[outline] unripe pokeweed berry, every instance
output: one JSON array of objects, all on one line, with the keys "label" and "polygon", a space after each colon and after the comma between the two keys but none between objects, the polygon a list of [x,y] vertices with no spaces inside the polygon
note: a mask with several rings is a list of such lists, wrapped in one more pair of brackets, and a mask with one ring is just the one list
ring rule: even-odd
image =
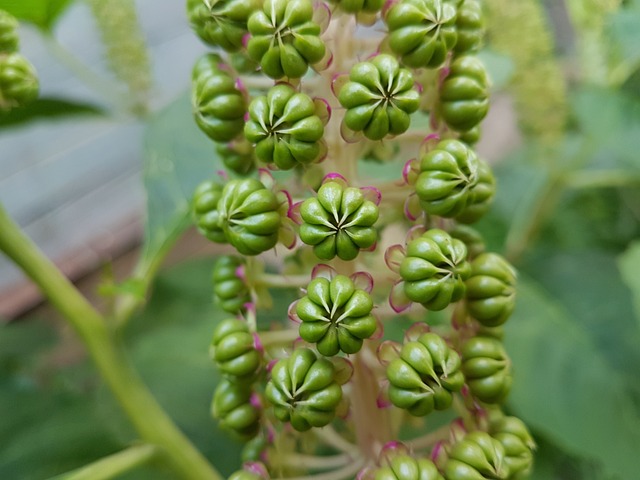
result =
[{"label": "unripe pokeweed berry", "polygon": [[319,189],[316,197],[309,198],[302,203],[300,210],[303,223],[300,227],[300,239],[306,244],[314,246],[314,252],[318,258],[325,260],[333,259],[336,255],[343,260],[353,260],[358,255],[359,251],[373,246],[377,239],[377,232],[373,226],[378,219],[378,206],[373,202],[366,199],[361,189],[345,186],[339,182],[327,181]]},{"label": "unripe pokeweed berry", "polygon": [[386,375],[390,383],[389,392],[389,397],[392,403],[398,407],[406,409],[412,414],[418,416],[425,416],[434,410],[443,410],[450,407],[453,399],[452,393],[460,390],[464,382],[464,377],[460,370],[461,362],[459,355],[447,345],[445,341],[435,333],[429,332],[420,336],[418,340],[405,343],[401,349],[399,357],[391,361],[387,368]]},{"label": "unripe pokeweed berry", "polygon": [[484,35],[484,20],[481,5],[478,0],[464,0],[457,12],[456,25],[456,29],[458,36],[454,51],[457,55],[476,52],[481,48]]},{"label": "unripe pokeweed berry", "polygon": [[481,234],[474,228],[467,225],[458,224],[448,233],[454,238],[460,240],[464,243],[467,248],[467,258],[471,260],[484,252],[486,248],[484,240]]},{"label": "unripe pokeweed berry", "polygon": [[501,403],[510,392],[512,382],[511,371],[511,363],[501,342],[495,338],[477,336],[470,339],[464,343],[460,352],[462,357],[462,370],[472,395],[484,403]]},{"label": "unripe pokeweed berry", "polygon": [[243,469],[235,472],[230,476],[228,480],[269,480],[270,477],[266,469],[262,463],[256,462],[246,462]]},{"label": "unripe pokeweed berry", "polygon": [[39,89],[39,82],[35,69],[25,57],[18,53],[12,53],[5,55],[0,55],[0,112],[3,110],[9,110],[13,108],[23,106],[33,101],[37,97]]},{"label": "unripe pokeweed berry", "polygon": [[249,331],[247,323],[241,319],[231,318],[219,323],[214,330],[209,353],[220,371],[231,381],[237,383],[251,383],[261,367],[261,355],[255,347],[253,335]]},{"label": "unripe pokeweed berry", "polygon": [[263,73],[271,78],[278,79],[285,77],[292,78],[300,78],[307,72],[308,66],[319,62],[325,56],[325,47],[320,37],[321,27],[312,20],[313,14],[313,6],[311,0],[265,0],[262,10],[255,11],[249,19],[248,26],[251,36],[247,45],[247,49],[251,58],[260,63]]},{"label": "unripe pokeweed berry", "polygon": [[223,142],[230,141],[241,133],[244,125],[244,117],[246,110],[246,102],[244,97],[237,87],[235,81],[218,55],[214,54],[207,54],[200,58],[194,67],[192,77],[193,82],[192,89],[192,101],[194,117],[201,130],[214,141]]},{"label": "unripe pokeweed berry", "polygon": [[252,101],[249,107],[249,119],[244,127],[245,138],[255,144],[255,152],[258,159],[268,164],[273,163],[280,169],[287,170],[299,164],[309,164],[319,159],[322,152],[322,146],[320,142],[324,134],[324,126],[316,111],[315,102],[306,94],[297,92],[290,84],[278,84],[270,89],[266,96],[259,96]]},{"label": "unripe pokeweed berry", "polygon": [[466,302],[469,313],[485,327],[494,327],[504,324],[511,315],[515,307],[516,283],[516,271],[503,257],[494,253],[483,253],[471,262],[471,275],[466,282]]},{"label": "unripe pokeweed berry", "polygon": [[258,435],[250,440],[244,445],[242,449],[241,456],[242,460],[246,462],[251,461],[258,461],[262,458],[264,453],[267,448],[268,444],[267,438],[263,435]]},{"label": "unripe pokeweed berry", "polygon": [[370,338],[377,328],[377,321],[371,314],[373,307],[373,302],[370,295],[365,291],[357,288],[351,279],[343,275],[337,275],[331,280],[321,277],[313,279],[307,287],[307,294],[297,302],[296,311],[297,315],[301,320],[299,331],[301,338],[308,342],[317,344],[318,351],[323,355],[328,356],[336,355],[340,351],[350,354],[356,353],[361,349],[364,339]]},{"label": "unripe pokeweed berry", "polygon": [[0,9],[0,54],[13,53],[17,51],[19,46],[18,27],[18,22],[15,17],[4,10]]},{"label": "unripe pokeweed berry", "polygon": [[281,225],[280,206],[276,195],[259,181],[254,179],[241,179],[228,181],[223,190],[218,204],[219,224],[223,230],[228,241],[241,253],[245,255],[256,255],[274,247],[278,240],[278,231]]},{"label": "unripe pokeweed berry", "polygon": [[475,431],[467,434],[458,442],[451,447],[444,469],[444,475],[447,480],[491,479],[502,480],[509,478],[509,470],[505,463],[505,455],[504,448],[500,442],[491,437],[487,432]]},{"label": "unripe pokeweed berry", "polygon": [[374,13],[378,12],[384,6],[385,0],[331,0],[332,2],[337,4],[339,8],[346,12],[351,13],[357,13],[361,12]]},{"label": "unripe pokeweed berry", "polygon": [[464,132],[460,132],[458,138],[465,143],[470,146],[474,145],[480,140],[481,132],[481,127],[478,125],[469,130]]},{"label": "unripe pokeweed berry", "polygon": [[342,399],[342,392],[341,388],[334,378],[335,372],[333,364],[325,358],[319,358],[311,349],[301,348],[294,351],[289,358],[280,359],[273,367],[270,380],[267,385],[265,392],[268,399],[273,406],[275,415],[280,421],[289,422],[294,429],[300,431],[306,431],[313,427],[322,427],[328,424],[333,420],[338,405]]},{"label": "unripe pokeweed berry", "polygon": [[219,214],[217,209],[218,203],[222,195],[223,186],[215,181],[204,181],[195,190],[192,202],[192,214],[196,225],[199,232],[207,238],[218,243],[226,243],[227,240],[223,230],[219,224]]},{"label": "unripe pokeweed berry", "polygon": [[211,413],[214,418],[218,420],[221,427],[231,433],[236,437],[242,440],[247,440],[254,437],[258,432],[260,428],[260,409],[251,402],[251,397],[253,394],[250,384],[240,384],[231,382],[223,378],[219,383],[215,391],[211,406]]},{"label": "unripe pokeweed berry", "polygon": [[373,475],[373,480],[444,480],[433,461],[426,458],[414,458],[405,454],[394,456],[388,460],[388,464],[376,469]]},{"label": "unripe pokeweed berry", "polygon": [[464,132],[475,128],[486,116],[489,106],[489,80],[483,63],[474,56],[465,55],[457,58],[451,63],[449,73],[441,85],[439,99],[439,112],[444,121],[451,129]]},{"label": "unripe pokeweed berry", "polygon": [[400,264],[400,274],[404,283],[404,292],[410,300],[420,303],[430,310],[441,310],[447,307],[450,303],[458,301],[463,297],[465,290],[464,282],[470,275],[470,264],[466,261],[467,249],[463,242],[453,238],[447,233],[439,229],[431,229],[409,243],[406,249],[406,256]]},{"label": "unripe pokeweed berry", "polygon": [[457,40],[457,34],[455,26],[456,16],[456,7],[445,0],[400,0],[388,12],[385,19],[389,32],[389,45],[394,52],[401,57],[401,61],[406,65],[413,68],[437,68],[443,64],[449,51],[453,49]]},{"label": "unripe pokeweed berry", "polygon": [[249,289],[243,279],[238,276],[237,272],[239,267],[243,266],[245,263],[243,259],[236,256],[224,255],[219,257],[214,266],[212,276],[214,296],[216,304],[229,313],[236,314],[243,312],[247,303],[251,302],[251,297]]},{"label": "unripe pokeweed berry", "polygon": [[489,434],[503,445],[505,452],[504,462],[509,470],[509,478],[516,480],[528,478],[533,466],[533,451],[536,445],[528,429],[524,423],[516,417],[510,416],[503,416],[490,423]]},{"label": "unripe pokeweed berry", "polygon": [[240,175],[245,175],[253,171],[255,167],[254,151],[253,146],[244,138],[227,143],[216,145],[216,151],[221,158],[226,168]]},{"label": "unripe pokeweed berry", "polygon": [[413,76],[409,70],[400,67],[396,59],[392,55],[380,54],[370,60],[356,64],[351,70],[349,77],[350,81],[341,88],[338,94],[339,103],[347,109],[344,119],[344,124],[350,129],[356,132],[362,131],[366,137],[372,140],[380,140],[389,135],[398,135],[405,132],[410,127],[410,115],[419,108],[419,94],[414,85]]}]

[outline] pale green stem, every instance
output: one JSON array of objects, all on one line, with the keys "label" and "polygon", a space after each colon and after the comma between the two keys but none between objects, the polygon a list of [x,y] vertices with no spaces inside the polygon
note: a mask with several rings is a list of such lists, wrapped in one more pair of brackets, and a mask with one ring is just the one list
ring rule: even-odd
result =
[{"label": "pale green stem", "polygon": [[345,454],[326,456],[307,455],[295,453],[288,453],[279,457],[278,458],[278,463],[287,466],[298,467],[302,465],[311,470],[325,470],[334,469],[346,465],[355,459],[352,455]]},{"label": "pale green stem", "polygon": [[404,444],[412,450],[417,450],[430,448],[440,441],[448,439],[450,430],[450,425],[444,425],[438,429],[416,438],[407,441],[403,441]]},{"label": "pale green stem", "polygon": [[143,383],[101,315],[86,300],[52,262],[45,257],[30,239],[26,237],[0,206],[0,249],[22,269],[42,291],[54,307],[59,310],[83,341],[97,368],[118,402],[144,441],[156,445],[163,450],[163,456],[179,475],[186,479],[202,480],[206,479],[221,480],[221,476],[207,461],[176,426]]},{"label": "pale green stem", "polygon": [[298,331],[295,329],[284,329],[286,330],[268,331],[263,331],[258,333],[260,340],[261,344],[266,348],[274,345],[293,342],[295,340],[299,337]]},{"label": "pale green stem", "polygon": [[345,439],[329,425],[322,428],[316,428],[311,431],[327,445],[350,455],[355,456],[359,455],[358,447]]},{"label": "pale green stem", "polygon": [[341,468],[330,472],[294,477],[287,477],[278,480],[351,480],[355,478],[356,474],[365,464],[365,458],[360,457],[352,463]]},{"label": "pale green stem", "polygon": [[134,446],[120,452],[107,456],[92,463],[67,473],[56,476],[49,480],[108,480],[119,476],[146,463],[152,459],[157,455],[159,451],[157,447],[153,445],[142,444]]},{"label": "pale green stem", "polygon": [[298,288],[307,286],[311,279],[309,275],[297,275],[275,274],[265,274],[260,275],[257,281],[258,284],[263,285],[269,288]]},{"label": "pale green stem", "polygon": [[628,171],[618,170],[610,171],[577,171],[566,175],[563,180],[564,185],[569,188],[578,189],[600,188],[621,187],[636,187],[640,186],[640,175],[636,175]]}]

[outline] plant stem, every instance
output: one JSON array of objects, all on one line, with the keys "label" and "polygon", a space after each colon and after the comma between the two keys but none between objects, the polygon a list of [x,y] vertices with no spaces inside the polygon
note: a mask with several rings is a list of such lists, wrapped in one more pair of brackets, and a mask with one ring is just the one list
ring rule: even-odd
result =
[{"label": "plant stem", "polygon": [[163,457],[185,479],[201,479],[222,480],[221,476],[180,431],[139,378],[120,345],[102,317],[75,288],[53,263],[44,256],[30,239],[26,237],[0,205],[0,249],[22,269],[42,291],[56,309],[58,309],[80,336],[103,378],[143,440],[162,449]]},{"label": "plant stem", "polygon": [[447,439],[449,435],[450,429],[450,425],[445,425],[434,431],[428,433],[422,436],[403,442],[404,444],[412,450],[417,450],[429,448],[434,446],[438,442]]},{"label": "plant stem", "polygon": [[345,439],[339,434],[330,425],[322,428],[317,428],[312,430],[315,435],[327,445],[333,447],[338,450],[354,456],[358,454],[358,447]]},{"label": "plant stem", "polygon": [[355,474],[365,465],[365,458],[360,458],[340,469],[324,473],[307,475],[296,477],[288,477],[280,480],[350,480],[355,478]]},{"label": "plant stem", "polygon": [[304,287],[310,282],[310,275],[297,275],[275,274],[262,273],[257,280],[257,283],[267,286],[269,288],[297,288]]},{"label": "plant stem", "polygon": [[295,453],[288,453],[278,458],[278,463],[287,466],[291,466],[298,467],[302,465],[312,470],[326,470],[344,466],[352,461],[353,457],[349,454],[345,454],[326,456],[307,455]]},{"label": "plant stem", "polygon": [[261,344],[266,348],[276,344],[291,343],[299,337],[298,331],[295,329],[283,329],[285,330],[267,331],[262,331],[258,333],[260,340]]},{"label": "plant stem", "polygon": [[159,451],[155,445],[142,444],[133,446],[127,449],[100,459],[92,463],[67,473],[54,477],[49,480],[106,480],[114,478],[144,464],[152,459],[157,455]]},{"label": "plant stem", "polygon": [[608,171],[577,171],[566,175],[563,181],[566,187],[576,189],[600,188],[621,187],[636,187],[640,186],[640,175],[634,175],[628,171],[620,170],[612,170]]}]

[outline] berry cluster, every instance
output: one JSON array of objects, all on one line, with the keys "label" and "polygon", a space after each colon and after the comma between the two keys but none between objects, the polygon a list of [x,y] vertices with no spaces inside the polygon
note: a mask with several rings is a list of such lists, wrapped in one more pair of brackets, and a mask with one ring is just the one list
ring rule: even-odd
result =
[{"label": "berry cluster", "polygon": [[[435,480],[517,479],[526,477],[532,467],[534,443],[524,423],[500,409],[511,388],[511,363],[502,344],[502,327],[515,307],[516,271],[502,256],[486,251],[480,233],[470,226],[489,210],[496,186],[490,166],[473,151],[489,106],[489,78],[477,56],[484,36],[481,0],[335,0],[327,3],[308,0],[187,0],[187,11],[195,33],[218,52],[205,55],[193,67],[193,110],[196,123],[212,141],[229,172],[200,184],[193,198],[193,217],[199,231],[213,242],[230,244],[240,255],[220,256],[212,273],[215,303],[234,316],[215,325],[210,354],[223,376],[213,398],[212,411],[222,426],[247,443],[244,469],[230,477],[237,480],[283,478],[320,471],[326,479]],[[419,438],[404,438],[400,427],[406,414],[419,418],[454,409],[457,420]],[[266,323],[261,314],[273,305],[269,292],[278,288],[297,289],[299,296],[277,322]],[[367,160],[399,165],[396,178],[376,182],[367,176]],[[384,331],[402,315],[413,323],[400,343],[384,339]],[[285,261],[285,270],[260,259],[261,254],[274,249]],[[425,312],[450,313],[450,321],[427,324]],[[406,232],[405,243],[377,248],[399,230]],[[308,465],[295,464],[295,454],[308,459]],[[312,454],[338,450],[328,458]]]}]

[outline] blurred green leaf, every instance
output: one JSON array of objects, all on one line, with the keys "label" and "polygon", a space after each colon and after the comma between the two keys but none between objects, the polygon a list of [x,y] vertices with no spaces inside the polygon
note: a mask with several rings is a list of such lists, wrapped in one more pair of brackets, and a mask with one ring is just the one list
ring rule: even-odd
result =
[{"label": "blurred green leaf", "polygon": [[608,19],[607,32],[610,39],[619,56],[621,61],[631,67],[636,66],[640,63],[640,30],[637,25],[640,25],[640,11],[634,11],[630,9],[624,9],[613,15]]},{"label": "blurred green leaf", "polygon": [[626,252],[618,257],[618,267],[624,281],[631,291],[633,295],[636,320],[640,327],[640,241],[636,241],[630,245]]},{"label": "blurred green leaf", "polygon": [[513,317],[506,327],[506,345],[515,367],[515,380],[509,403],[518,415],[532,427],[566,451],[582,457],[591,458],[600,463],[607,474],[614,474],[622,478],[634,478],[637,474],[637,448],[640,443],[640,415],[623,377],[610,366],[602,354],[581,328],[580,319],[576,318],[555,299],[534,282],[521,277],[518,288],[518,304]]},{"label": "blurred green leaf", "polygon": [[10,13],[21,20],[32,23],[44,30],[51,30],[57,19],[72,2],[74,0],[0,0],[0,8]]},{"label": "blurred green leaf", "polygon": [[76,102],[69,100],[54,98],[40,98],[27,105],[4,113],[0,112],[0,128],[6,128],[18,126],[34,121],[45,119],[56,119],[64,117],[87,115],[103,115],[104,113],[100,107],[94,105]]}]

